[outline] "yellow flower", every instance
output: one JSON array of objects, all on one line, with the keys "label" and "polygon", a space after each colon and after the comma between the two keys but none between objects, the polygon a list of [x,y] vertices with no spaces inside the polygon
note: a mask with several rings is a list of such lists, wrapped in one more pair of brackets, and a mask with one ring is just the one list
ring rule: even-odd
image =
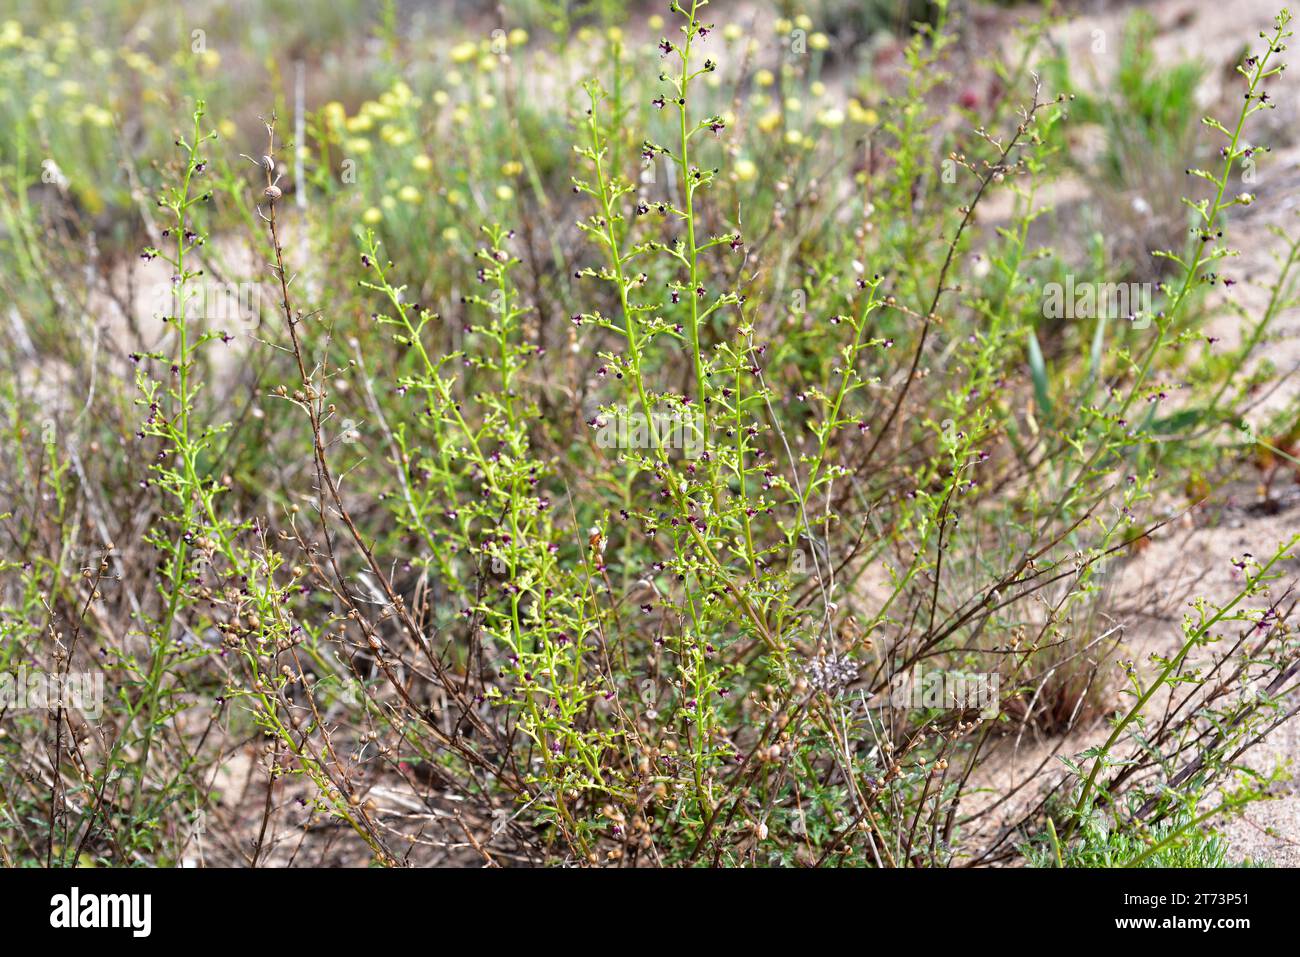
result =
[{"label": "yellow flower", "polygon": [[76,187],[77,192],[79,197],[89,213],[93,215],[97,215],[102,212],[105,207],[105,203],[100,192],[90,185],[85,185]]},{"label": "yellow flower", "polygon": [[479,105],[482,110],[487,111],[492,110],[496,105],[496,99],[494,95],[490,93],[484,93],[479,99]]},{"label": "yellow flower", "polygon": [[383,215],[379,208],[371,206],[362,214],[362,222],[367,225],[376,225],[382,221]]},{"label": "yellow flower", "polygon": [[607,37],[610,42],[615,43],[621,43],[624,37],[623,32],[618,26],[611,26],[607,32]]},{"label": "yellow flower", "polygon": [[829,39],[826,34],[819,32],[811,34],[808,41],[810,48],[814,50],[825,50],[829,48]]},{"label": "yellow flower", "polygon": [[444,106],[449,102],[450,98],[447,92],[442,90],[437,90],[433,95],[434,104],[440,107]]},{"label": "yellow flower", "polygon": [[510,31],[507,39],[511,46],[521,46],[527,43],[529,36],[528,32],[524,29],[520,28],[515,28]]},{"label": "yellow flower", "polygon": [[385,124],[381,131],[381,138],[387,143],[393,146],[398,147],[405,145],[411,140],[411,134],[405,129],[389,124]]},{"label": "yellow flower", "polygon": [[340,101],[331,101],[324,106],[322,110],[322,114],[326,122],[332,127],[339,127],[344,125],[347,119],[345,109]]},{"label": "yellow flower", "polygon": [[368,153],[372,147],[370,142],[363,138],[355,137],[346,141],[345,146],[345,150],[350,153],[361,154]]},{"label": "yellow flower", "polygon": [[446,197],[447,201],[450,205],[458,207],[464,205],[464,198],[462,193],[459,190],[453,189],[447,192]]},{"label": "yellow flower", "polygon": [[445,76],[449,86],[459,86],[463,81],[463,75],[457,70],[454,69],[447,72]]},{"label": "yellow flower", "polygon": [[774,110],[766,114],[759,120],[757,125],[761,132],[766,133],[771,133],[780,126],[782,118],[780,112]]},{"label": "yellow flower", "polygon": [[433,166],[431,158],[426,154],[418,154],[412,160],[412,166],[418,171],[423,172],[427,172],[431,170]]},{"label": "yellow flower", "polygon": [[789,129],[785,135],[785,140],[787,144],[797,146],[803,141],[803,135],[798,129]]},{"label": "yellow flower", "polygon": [[409,204],[413,205],[419,203],[421,196],[420,191],[410,184],[402,187],[398,194],[400,199]]},{"label": "yellow flower", "polygon": [[501,170],[502,175],[509,177],[514,177],[520,175],[523,171],[523,166],[521,162],[511,160],[502,165]]},{"label": "yellow flower", "polygon": [[442,231],[441,235],[443,240],[448,243],[453,243],[459,240],[459,231],[453,226],[447,226]]},{"label": "yellow flower", "polygon": [[468,122],[470,115],[468,110],[464,106],[455,108],[452,114],[452,121],[458,125],[463,125]]},{"label": "yellow flower", "polygon": [[798,28],[806,31],[812,28],[813,24],[811,18],[806,14],[800,14],[795,19],[795,24]]},{"label": "yellow flower", "polygon": [[158,67],[146,56],[134,50],[124,49],[122,53],[123,62],[130,68],[146,76],[155,76],[158,72]]},{"label": "yellow flower", "polygon": [[814,81],[810,86],[810,92],[814,97],[819,98],[823,97],[826,92],[826,87],[824,83],[820,81]]},{"label": "yellow flower", "polygon": [[113,121],[113,116],[110,111],[97,105],[87,104],[83,109],[83,116],[87,122],[94,126],[102,128],[112,127]]},{"label": "yellow flower", "polygon": [[345,128],[350,132],[362,132],[370,130],[373,126],[373,119],[369,114],[363,113],[346,119]]},{"label": "yellow flower", "polygon": [[879,118],[876,112],[869,108],[864,108],[862,104],[856,99],[850,99],[848,106],[848,116],[855,123],[869,126],[873,126],[878,122]]},{"label": "yellow flower", "polygon": [[765,68],[758,70],[755,74],[755,83],[761,87],[766,87],[770,86],[775,82],[775,78],[772,72]]},{"label": "yellow flower", "polygon": [[495,192],[498,199],[504,202],[508,202],[514,198],[514,190],[509,186],[505,184],[497,185]]},{"label": "yellow flower", "polygon": [[76,97],[81,91],[81,87],[79,83],[74,80],[64,80],[59,85],[59,91],[63,96],[70,97]]},{"label": "yellow flower", "polygon": [[220,66],[221,60],[220,53],[214,49],[209,49],[200,54],[199,60],[202,67],[206,69],[215,71]]},{"label": "yellow flower", "polygon": [[228,140],[234,139],[238,133],[238,129],[235,123],[228,118],[220,121],[217,126],[218,131],[221,137]]},{"label": "yellow flower", "polygon": [[793,29],[793,23],[788,19],[783,17],[777,19],[774,23],[774,32],[778,34],[789,34]]},{"label": "yellow flower", "polygon": [[787,112],[800,112],[802,108],[802,101],[795,97],[789,97],[784,101],[784,105]]},{"label": "yellow flower", "polygon": [[827,128],[835,128],[841,126],[845,120],[845,115],[843,111],[837,108],[828,108],[820,113],[817,118],[818,123]]},{"label": "yellow flower", "polygon": [[751,181],[757,176],[757,167],[751,160],[743,158],[736,161],[733,168],[734,176],[740,181],[746,182]]},{"label": "yellow flower", "polygon": [[727,24],[723,30],[723,36],[726,41],[733,42],[743,38],[743,30],[738,24]]},{"label": "yellow flower", "polygon": [[396,201],[391,195],[384,195],[380,200],[380,205],[383,210],[393,210],[396,206]]},{"label": "yellow flower", "polygon": [[465,41],[452,47],[450,51],[450,56],[453,62],[460,64],[465,63],[477,57],[478,52],[478,48],[477,44],[471,41]]},{"label": "yellow flower", "polygon": [[662,29],[664,25],[664,18],[656,13],[647,19],[648,26],[653,30],[657,31]]}]

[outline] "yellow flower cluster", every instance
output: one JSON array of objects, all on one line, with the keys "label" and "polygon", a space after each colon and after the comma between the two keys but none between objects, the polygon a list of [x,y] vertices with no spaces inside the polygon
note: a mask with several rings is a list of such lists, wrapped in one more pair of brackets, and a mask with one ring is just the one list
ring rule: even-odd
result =
[{"label": "yellow flower cluster", "polygon": [[399,79],[376,99],[364,102],[355,115],[348,116],[345,108],[338,100],[327,103],[322,110],[322,117],[329,134],[342,137],[344,151],[351,155],[362,155],[371,151],[373,145],[368,135],[377,131],[380,139],[391,146],[402,147],[412,142],[414,137],[407,115],[420,106],[423,100],[414,95],[408,84]]},{"label": "yellow flower cluster", "polygon": [[461,66],[475,65],[480,71],[490,72],[496,68],[502,55],[506,54],[510,48],[516,48],[525,45],[529,38],[527,31],[521,28],[514,28],[507,33],[503,31],[495,31],[491,37],[477,41],[465,40],[453,46],[449,52],[450,59],[454,63]]},{"label": "yellow flower cluster", "polygon": [[848,101],[848,115],[850,120],[855,123],[868,126],[875,126],[879,121],[879,117],[875,110],[864,106],[855,98]]},{"label": "yellow flower cluster", "polygon": [[[85,63],[102,70],[111,64],[112,56],[108,51],[95,47],[88,57],[79,53],[88,45],[78,33],[76,25],[69,21],[60,21],[48,24],[36,35],[27,35],[17,20],[9,19],[0,24],[0,70],[0,92],[12,94],[15,113],[38,123],[45,121],[55,111],[60,128],[69,129],[83,124],[98,128],[108,128],[114,124],[114,112],[106,105],[109,94],[107,88],[95,79],[90,84],[67,75]],[[132,61],[153,70],[158,68],[141,54],[132,52]],[[90,102],[87,98],[87,88],[102,101]],[[32,77],[38,81],[36,89],[28,91],[29,81]]]}]

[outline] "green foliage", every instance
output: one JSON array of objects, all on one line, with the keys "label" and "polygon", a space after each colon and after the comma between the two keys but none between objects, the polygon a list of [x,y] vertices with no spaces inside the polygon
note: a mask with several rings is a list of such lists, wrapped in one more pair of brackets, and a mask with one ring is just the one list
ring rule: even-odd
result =
[{"label": "green foliage", "polygon": [[1219,868],[1230,866],[1226,860],[1227,848],[1219,836],[1190,826],[1187,819],[1172,819],[1158,825],[1143,837],[1121,830],[1113,830],[1104,816],[1095,815],[1079,828],[1077,840],[1063,853],[1048,840],[1039,841],[1022,849],[1029,864],[1036,867],[1088,867],[1103,868],[1128,866],[1146,852],[1152,843],[1161,844],[1176,835],[1180,838],[1153,854],[1145,857],[1138,866],[1152,868]]},{"label": "green foliage", "polygon": [[[0,513],[0,666],[104,671],[109,689],[102,719],[74,730],[65,709],[23,714],[0,744],[0,846],[17,862],[174,864],[204,853],[243,863],[467,861],[633,865],[943,866],[960,863],[1219,865],[1224,848],[1200,834],[1209,818],[1267,793],[1240,757],[1269,728],[1294,683],[1295,640],[1281,578],[1298,542],[1240,561],[1236,595],[1195,600],[1178,652],[1109,681],[1111,617],[1100,580],[1159,524],[1165,506],[1229,481],[1258,442],[1238,429],[1266,327],[1293,298],[1293,242],[1268,305],[1235,348],[1201,351],[1209,288],[1232,259],[1226,210],[1254,202],[1229,188],[1289,21],[1282,15],[1265,52],[1244,64],[1241,116],[1203,124],[1222,160],[1190,177],[1194,243],[1161,253],[1171,269],[1148,325],[1111,315],[1049,322],[1040,283],[1050,276],[1103,284],[1116,267],[1100,237],[1079,267],[1035,235],[1062,157],[1067,98],[1032,73],[1048,23],[1026,28],[1015,60],[986,66],[1003,87],[975,123],[941,99],[959,65],[945,3],[908,35],[889,89],[864,75],[851,99],[829,89],[821,71],[832,42],[809,17],[808,48],[796,56],[782,21],[769,51],[696,0],[634,38],[617,5],[533,3],[487,38],[408,43],[396,6],[374,23],[345,6],[301,41],[351,52],[339,34],[376,38],[370,72],[344,68],[299,105],[290,62],[270,56],[264,88],[248,90],[197,52],[150,57],[169,102],[202,91],[185,130],[160,136],[155,103],[139,107],[141,165],[103,211],[124,227],[116,259],[100,259],[79,206],[122,138],[56,141],[68,177],[45,219],[33,208],[43,118],[18,110],[0,150],[2,284],[14,302],[18,363],[0,373],[6,445]],[[978,806],[999,741],[1032,725],[1039,732],[1092,734],[1095,744],[1046,781],[1052,798],[991,834]],[[1102,125],[1109,147],[1174,130],[1193,94],[1151,74],[1147,26],[1133,21],[1113,103],[1075,99],[1074,116]],[[904,698],[899,680],[919,670],[979,678],[991,701]],[[251,309],[217,316],[204,294],[245,282]],[[26,363],[93,385],[50,395]],[[108,341],[70,302],[93,301],[117,322]],[[165,291],[166,307],[140,317],[139,288]],[[575,43],[541,44],[526,33],[537,22]],[[991,229],[981,215],[996,195],[1009,212]]]},{"label": "green foliage", "polygon": [[1206,71],[1204,65],[1192,59],[1161,66],[1152,51],[1156,25],[1153,15],[1144,10],[1134,10],[1123,26],[1116,70],[1105,75],[1103,88],[1094,92],[1070,80],[1066,58],[1058,58],[1049,63],[1054,82],[1073,94],[1072,113],[1078,123],[1095,124],[1103,131],[1105,148],[1099,160],[1105,173],[1115,184],[1123,184],[1136,164],[1174,165],[1192,148],[1201,115],[1196,98]]}]

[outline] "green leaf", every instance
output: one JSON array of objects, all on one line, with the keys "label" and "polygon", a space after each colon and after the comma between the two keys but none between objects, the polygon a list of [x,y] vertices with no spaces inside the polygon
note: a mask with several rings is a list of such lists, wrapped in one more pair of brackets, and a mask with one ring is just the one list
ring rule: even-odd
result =
[{"label": "green leaf", "polygon": [[1042,350],[1034,330],[1030,329],[1028,340],[1028,358],[1035,394],[1035,398],[1037,406],[1044,416],[1050,418],[1053,411],[1049,391],[1048,377]]}]

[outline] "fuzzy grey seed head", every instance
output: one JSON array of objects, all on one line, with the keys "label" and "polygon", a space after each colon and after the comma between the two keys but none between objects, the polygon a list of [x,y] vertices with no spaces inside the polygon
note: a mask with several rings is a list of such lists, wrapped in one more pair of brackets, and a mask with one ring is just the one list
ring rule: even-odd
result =
[{"label": "fuzzy grey seed head", "polygon": [[820,654],[809,660],[804,669],[810,683],[816,690],[828,693],[836,692],[856,679],[858,672],[858,665],[848,656],[833,652],[829,654]]}]

